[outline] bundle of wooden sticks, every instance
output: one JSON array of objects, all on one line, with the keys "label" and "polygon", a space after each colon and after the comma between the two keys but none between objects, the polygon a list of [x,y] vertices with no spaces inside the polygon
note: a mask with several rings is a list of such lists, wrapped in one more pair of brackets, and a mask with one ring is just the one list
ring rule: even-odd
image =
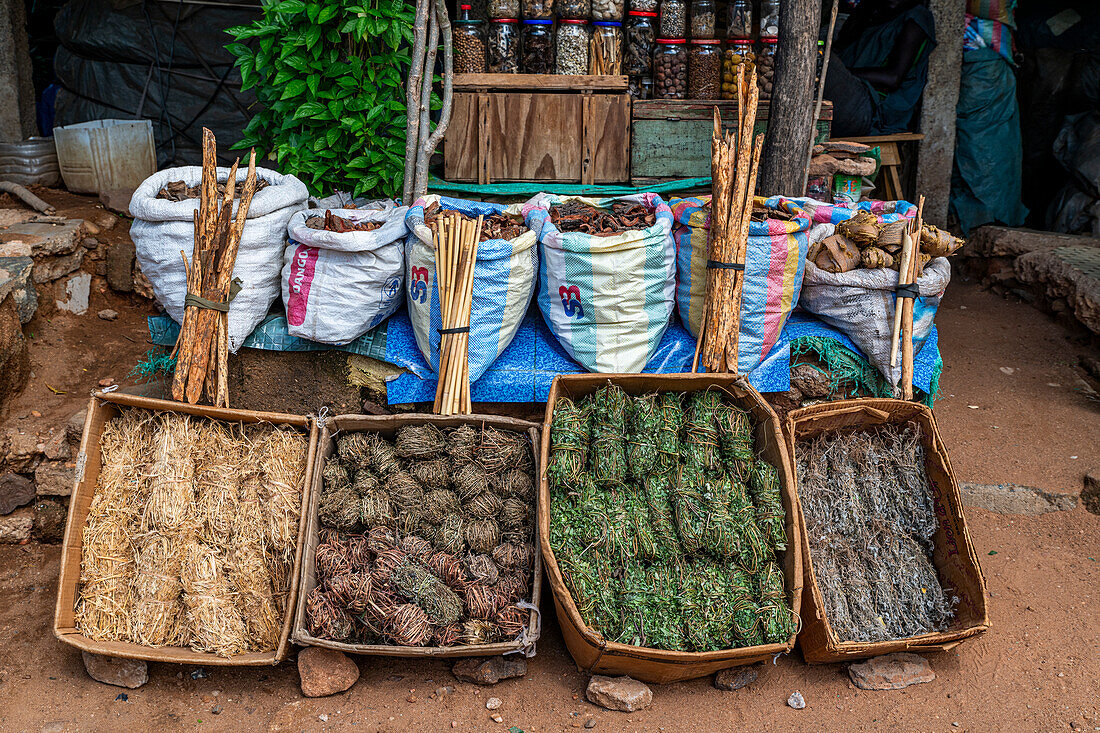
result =
[{"label": "bundle of wooden sticks", "polygon": [[187,293],[183,322],[174,350],[176,361],[172,390],[173,399],[195,404],[205,395],[210,404],[228,408],[228,312],[233,293],[233,274],[238,248],[250,205],[257,186],[255,150],[251,151],[247,176],[239,199],[235,220],[232,214],[239,160],[233,163],[226,182],[224,195],[219,196],[215,137],[209,129],[203,128],[203,157],[199,208],[194,215],[194,246],[191,260],[181,251],[187,273]]},{"label": "bundle of wooden sticks", "polygon": [[901,262],[899,268],[899,290],[908,292],[899,292],[895,302],[895,309],[891,347],[891,367],[896,367],[900,340],[902,358],[901,381],[900,385],[902,399],[913,400],[913,352],[914,300],[919,291],[917,287],[920,240],[923,226],[923,214],[924,196],[919,196],[917,218],[909,221],[902,240]]},{"label": "bundle of wooden sticks", "polygon": [[469,373],[469,333],[474,273],[483,222],[482,215],[475,221],[454,214],[437,216],[432,226],[436,258],[437,285],[439,294],[442,326],[440,333],[438,380],[433,412],[444,415],[469,414],[472,410]]},{"label": "bundle of wooden sticks", "polygon": [[714,107],[714,128],[712,142],[712,192],[705,305],[692,371],[697,371],[700,360],[708,373],[738,372],[738,342],[745,259],[763,135],[752,136],[756,119],[758,92],[755,67],[748,72],[743,64],[738,67],[737,90],[738,123],[735,131],[723,133],[720,112]]}]

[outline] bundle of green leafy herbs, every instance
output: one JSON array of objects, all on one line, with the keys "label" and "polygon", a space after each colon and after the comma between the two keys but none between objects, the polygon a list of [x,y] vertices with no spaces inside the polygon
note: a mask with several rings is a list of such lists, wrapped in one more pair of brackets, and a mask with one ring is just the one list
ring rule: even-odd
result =
[{"label": "bundle of green leafy herbs", "polygon": [[613,383],[578,401],[559,400],[551,422],[551,449],[547,474],[551,491],[550,542],[566,584],[585,623],[608,640],[637,646],[682,651],[708,651],[786,642],[797,628],[777,554],[786,551],[788,542],[777,470],[754,452],[751,417],[718,388],[688,394],[669,392],[630,396]]}]

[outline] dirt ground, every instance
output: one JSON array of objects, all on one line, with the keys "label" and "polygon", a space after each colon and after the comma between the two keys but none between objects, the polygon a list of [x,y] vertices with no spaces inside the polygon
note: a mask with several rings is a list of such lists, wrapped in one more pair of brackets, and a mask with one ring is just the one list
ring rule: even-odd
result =
[{"label": "dirt ground", "polygon": [[[654,703],[648,710],[628,715],[601,710],[583,700],[585,677],[577,671],[563,645],[551,604],[544,598],[544,631],[526,677],[483,689],[454,680],[447,662],[358,658],[362,676],[349,692],[322,700],[301,697],[293,659],[271,669],[206,668],[193,679],[196,668],[152,663],[149,683],[136,691],[106,686],[87,678],[78,651],[53,639],[52,626],[60,551],[56,545],[0,546],[0,731],[33,731],[149,729],[260,730],[324,730],[349,728],[385,731],[490,730],[552,731],[579,728],[591,717],[597,730],[654,731],[755,729],[765,731],[811,730],[996,731],[1100,730],[1100,655],[1100,566],[1097,561],[1100,518],[1080,508],[1032,517],[968,510],[968,519],[989,586],[993,628],[984,636],[930,658],[937,680],[890,693],[855,690],[841,665],[806,666],[797,652],[761,667],[759,680],[736,693],[714,690],[709,679],[654,687]],[[1100,469],[1100,407],[1075,365],[1085,350],[1049,318],[1023,304],[1001,299],[959,278],[950,286],[938,319],[945,369],[935,413],[960,481],[1021,484],[1078,494],[1086,471]],[[152,306],[95,291],[89,316],[56,315],[31,322],[34,378],[0,424],[43,429],[63,424],[102,377],[132,384],[126,375],[148,347],[144,321]],[[491,695],[502,699],[503,725],[492,722],[484,703]],[[804,711],[791,710],[784,701],[796,689],[807,699]],[[101,322],[93,314],[108,306],[122,314],[116,323]]]}]

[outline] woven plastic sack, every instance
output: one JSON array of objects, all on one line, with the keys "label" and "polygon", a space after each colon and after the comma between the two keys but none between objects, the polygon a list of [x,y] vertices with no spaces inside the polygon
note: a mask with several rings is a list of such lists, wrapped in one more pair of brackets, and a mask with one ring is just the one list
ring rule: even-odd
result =
[{"label": "woven plastic sack", "polygon": [[389,200],[379,209],[332,209],[334,215],[353,222],[384,222],[381,227],[372,231],[334,232],[310,228],[305,223],[310,216],[325,216],[326,210],[312,209],[296,212],[288,225],[288,244],[284,253],[281,281],[283,301],[286,308],[288,329],[291,335],[323,343],[341,345],[349,343],[379,324],[399,307],[403,291],[405,223],[406,207],[397,207]]},{"label": "woven plastic sack", "polygon": [[[888,269],[857,269],[842,273],[829,273],[807,262],[799,306],[843,332],[854,342],[867,358],[889,381],[896,390],[901,378],[900,356],[896,367],[890,368],[890,357],[896,299],[895,290],[899,281],[898,272]],[[946,257],[933,258],[925,267],[917,282],[920,297],[915,299],[913,313],[913,334],[914,352],[918,351],[932,330],[936,312],[950,279],[950,265]]]},{"label": "woven plastic sack", "polygon": [[[469,368],[471,381],[476,381],[511,342],[522,321],[534,291],[538,260],[536,235],[529,231],[512,240],[487,240],[479,244],[474,273],[469,340]],[[521,214],[519,205],[508,206],[429,195],[418,199],[406,214],[406,224],[409,231],[405,247],[409,312],[418,347],[434,371],[438,372],[439,330],[442,326],[438,288],[436,283],[435,252],[430,228],[424,223],[424,209],[436,202],[445,210],[452,210],[471,216],[499,213]]]},{"label": "woven plastic sack", "polygon": [[796,198],[791,200],[809,216],[813,224],[838,224],[851,218],[860,210],[867,211],[875,215],[880,223],[890,223],[903,219],[913,219],[916,215],[918,207],[906,201],[861,201],[853,205],[830,204],[810,198]]},{"label": "woven plastic sack", "polygon": [[[538,234],[541,257],[538,300],[541,311],[552,332],[570,356],[589,371],[604,373],[641,373],[658,346],[667,327],[674,306],[675,284],[675,252],[671,234],[673,223],[672,211],[659,195],[652,193],[604,199],[561,197],[543,193],[522,206],[528,226]],[[549,220],[549,207],[574,199],[599,207],[609,207],[616,201],[642,204],[655,212],[655,224],[647,229],[603,236],[561,231]]]},{"label": "woven plastic sack", "polygon": [[[743,375],[752,372],[769,353],[778,340],[788,317],[798,301],[809,244],[810,220],[793,201],[780,197],[757,198],[757,204],[793,216],[790,220],[771,218],[750,224],[746,254],[739,335],[738,368]],[[696,198],[673,199],[670,204],[678,226],[674,234],[677,269],[676,299],[681,321],[691,334],[697,338],[705,304],[708,253],[707,248],[710,195]]]},{"label": "woven plastic sack", "polygon": [[[240,281],[241,289],[231,303],[228,315],[229,350],[235,353],[267,313],[271,305],[280,295],[280,278],[288,223],[294,213],[304,208],[308,193],[304,184],[293,175],[283,175],[268,169],[256,168],[257,176],[268,182],[268,186],[257,192],[251,202],[239,245],[233,276]],[[189,166],[162,170],[149,177],[136,189],[130,203],[130,211],[134,218],[130,233],[143,274],[150,280],[157,300],[177,323],[184,320],[184,300],[187,293],[186,272],[181,250],[191,261],[194,245],[194,212],[200,207],[198,198],[177,202],[155,197],[168,182],[183,180],[189,187],[201,183],[201,166]],[[219,181],[228,179],[229,168],[217,168]],[[238,169],[237,186],[242,186],[248,171]],[[235,213],[238,203],[235,199],[232,206]]]}]

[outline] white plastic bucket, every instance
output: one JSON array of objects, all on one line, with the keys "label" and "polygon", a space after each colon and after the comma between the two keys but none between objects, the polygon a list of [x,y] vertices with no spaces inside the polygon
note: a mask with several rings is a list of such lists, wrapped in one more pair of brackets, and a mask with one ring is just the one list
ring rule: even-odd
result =
[{"label": "white plastic bucket", "polygon": [[73,193],[98,193],[118,189],[132,191],[156,171],[156,158],[152,122],[148,120],[128,120],[106,119],[53,128],[59,166],[66,188]]}]

